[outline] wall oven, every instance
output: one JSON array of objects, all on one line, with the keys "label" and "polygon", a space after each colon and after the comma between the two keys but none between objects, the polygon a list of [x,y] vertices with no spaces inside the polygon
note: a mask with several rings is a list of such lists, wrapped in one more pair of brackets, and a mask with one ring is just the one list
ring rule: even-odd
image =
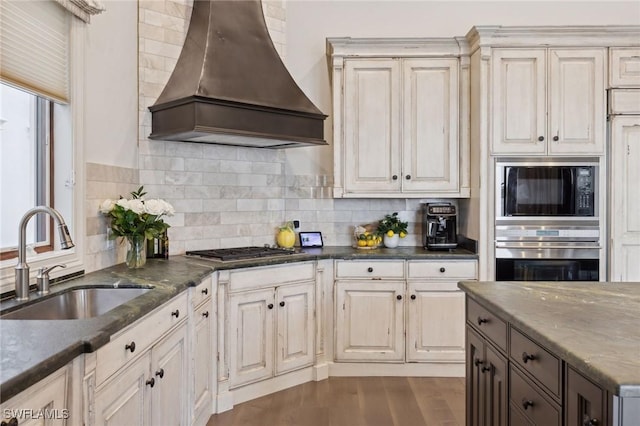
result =
[{"label": "wall oven", "polygon": [[599,166],[598,159],[581,158],[547,159],[499,159],[496,163],[496,205],[495,236],[496,281],[599,281],[600,261],[602,250],[598,211],[599,183]]}]

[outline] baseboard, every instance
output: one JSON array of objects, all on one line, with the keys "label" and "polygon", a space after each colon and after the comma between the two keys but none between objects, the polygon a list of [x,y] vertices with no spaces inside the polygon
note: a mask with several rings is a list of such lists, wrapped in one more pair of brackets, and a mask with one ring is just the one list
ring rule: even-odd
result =
[{"label": "baseboard", "polygon": [[362,363],[356,363],[337,362],[329,364],[329,376],[355,377],[378,376],[402,376],[425,377],[465,377],[465,363],[401,363],[397,364],[387,363],[374,363],[370,362]]},{"label": "baseboard", "polygon": [[320,365],[316,365],[313,367],[314,373],[314,380],[316,381],[320,381],[328,378],[329,376],[329,363],[325,363]]},{"label": "baseboard", "polygon": [[228,391],[233,394],[233,404],[238,404],[276,392],[314,380],[315,371],[312,366],[307,368],[284,374],[270,379],[247,385]]}]

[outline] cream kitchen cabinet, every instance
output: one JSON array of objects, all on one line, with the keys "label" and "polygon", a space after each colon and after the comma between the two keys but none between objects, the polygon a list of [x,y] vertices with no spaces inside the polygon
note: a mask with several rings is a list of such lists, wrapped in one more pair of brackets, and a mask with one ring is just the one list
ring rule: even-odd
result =
[{"label": "cream kitchen cabinet", "polygon": [[139,425],[152,425],[161,424],[184,425],[188,424],[188,363],[187,292],[186,291],[111,338],[111,342],[97,351],[95,355],[95,369],[85,377],[88,399],[85,403],[86,416],[90,425],[134,424]]},{"label": "cream kitchen cabinet", "polygon": [[465,86],[466,68],[461,65],[461,48],[455,40],[444,39],[413,41],[404,45],[402,40],[328,39],[328,47],[333,64],[334,172],[334,197],[386,197],[469,196],[468,169],[468,140],[465,122],[460,120],[468,104]]},{"label": "cream kitchen cabinet", "polygon": [[[640,115],[617,115],[613,115],[610,122],[611,130],[611,209],[610,213],[611,233],[610,268],[610,281],[640,281],[640,224],[640,197],[638,197],[638,183],[640,179]],[[637,114],[640,106],[640,88],[633,92],[628,92],[636,99],[635,106],[631,103],[615,104],[628,106],[628,108],[611,111],[615,114],[619,114],[633,111]]]},{"label": "cream kitchen cabinet", "polygon": [[640,88],[640,47],[614,47],[609,49],[609,83],[612,88]]},{"label": "cream kitchen cabinet", "polygon": [[15,425],[26,426],[53,426],[79,423],[73,419],[78,417],[78,413],[70,411],[69,396],[71,385],[71,368],[68,364],[2,404],[0,408],[2,417],[2,425],[11,426]]},{"label": "cream kitchen cabinet", "polygon": [[215,338],[213,323],[216,317],[213,302],[213,276],[205,278],[198,286],[189,289],[192,312],[189,319],[190,335],[189,343],[190,371],[188,376],[190,381],[190,417],[190,425],[206,425],[210,416],[214,411],[212,407],[215,382],[214,372],[217,365],[214,354],[213,345]]},{"label": "cream kitchen cabinet", "polygon": [[252,383],[275,377],[313,365],[314,361],[315,324],[314,320],[315,304],[315,262],[305,262],[296,264],[241,269],[221,272],[221,283],[228,282],[227,325],[225,334],[228,346],[228,389],[234,389]]},{"label": "cream kitchen cabinet", "polygon": [[492,123],[491,153],[495,155],[574,155],[578,154],[603,155],[605,150],[606,94],[606,48],[497,48],[492,50],[491,63]]},{"label": "cream kitchen cabinet", "polygon": [[335,262],[336,326],[335,360],[339,362],[411,362],[464,363],[465,329],[464,294],[456,288],[458,280],[477,280],[477,262],[473,260],[377,260],[346,260]]}]

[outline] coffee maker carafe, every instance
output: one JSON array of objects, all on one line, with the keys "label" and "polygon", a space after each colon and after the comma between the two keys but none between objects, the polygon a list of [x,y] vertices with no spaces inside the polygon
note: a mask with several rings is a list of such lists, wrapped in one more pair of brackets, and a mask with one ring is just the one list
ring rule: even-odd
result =
[{"label": "coffee maker carafe", "polygon": [[430,250],[436,250],[455,249],[457,246],[457,223],[456,207],[449,203],[430,203],[425,205],[424,211],[423,230],[423,243],[424,247]]}]

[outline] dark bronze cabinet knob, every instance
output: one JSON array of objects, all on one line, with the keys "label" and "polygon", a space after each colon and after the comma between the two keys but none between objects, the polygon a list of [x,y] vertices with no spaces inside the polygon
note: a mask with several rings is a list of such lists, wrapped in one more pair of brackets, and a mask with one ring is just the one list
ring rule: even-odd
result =
[{"label": "dark bronze cabinet knob", "polygon": [[544,139],[544,136],[539,136],[538,139],[538,141],[544,141],[545,137]]},{"label": "dark bronze cabinet knob", "polygon": [[161,378],[162,379],[164,375],[164,369],[162,368],[157,371],[156,371],[155,375]]},{"label": "dark bronze cabinet knob", "polygon": [[558,141],[559,140],[559,136],[554,136],[553,139],[553,141]]},{"label": "dark bronze cabinet knob", "polygon": [[0,426],[20,426],[16,417],[13,417],[7,421],[2,421],[0,424]]},{"label": "dark bronze cabinet knob", "polygon": [[202,313],[202,316],[206,318],[210,317],[209,316],[209,312],[207,311],[206,311]]},{"label": "dark bronze cabinet knob", "polygon": [[586,424],[590,426],[595,426],[599,425],[599,420],[596,418],[590,418]]},{"label": "dark bronze cabinet knob", "polygon": [[207,295],[208,293],[208,288],[204,288],[202,291],[202,294]]},{"label": "dark bronze cabinet knob", "polygon": [[397,300],[402,300],[402,295],[397,295]]},{"label": "dark bronze cabinet knob", "polygon": [[273,309],[274,305],[273,304],[269,304],[267,305],[268,309]]},{"label": "dark bronze cabinet knob", "polygon": [[525,364],[529,361],[531,361],[536,359],[535,355],[529,354],[527,352],[523,352],[522,355],[522,359]]},{"label": "dark bronze cabinet knob", "polygon": [[171,316],[176,316],[174,317],[178,318],[180,314],[178,309],[175,309],[177,310],[171,312]]},{"label": "dark bronze cabinet knob", "polygon": [[151,378],[145,382],[145,384],[151,387],[152,388],[153,388],[155,384],[155,379],[153,378]]},{"label": "dark bronze cabinet knob", "polygon": [[411,179],[411,175],[406,175],[406,179],[409,180]]},{"label": "dark bronze cabinet knob", "polygon": [[477,367],[483,364],[483,361],[478,358],[477,357],[474,361],[474,365]]},{"label": "dark bronze cabinet knob", "polygon": [[526,411],[529,407],[533,407],[534,406],[534,402],[525,398],[523,398],[522,401],[522,406]]},{"label": "dark bronze cabinet knob", "polygon": [[417,299],[416,298],[416,295],[414,294],[413,294],[409,297],[413,300]]},{"label": "dark bronze cabinet knob", "polygon": [[398,176],[397,175],[393,175],[392,178],[393,180],[397,180],[398,178]]},{"label": "dark bronze cabinet knob", "polygon": [[371,267],[370,267],[366,270],[370,273],[373,272],[373,268]]},{"label": "dark bronze cabinet knob", "polygon": [[491,370],[491,367],[489,366],[483,366],[482,365],[481,370],[483,373]]},{"label": "dark bronze cabinet knob", "polygon": [[488,323],[489,320],[487,318],[483,318],[479,317],[477,318],[477,322],[479,326],[483,324],[484,323]]},{"label": "dark bronze cabinet knob", "polygon": [[446,272],[446,269],[443,267],[442,267],[438,270],[442,273]]},{"label": "dark bronze cabinet knob", "polygon": [[282,307],[286,306],[285,305],[285,302],[283,301],[282,301],[278,304]]},{"label": "dark bronze cabinet knob", "polygon": [[133,340],[130,344],[126,344],[125,346],[125,350],[129,350],[132,354],[135,351],[136,345],[134,341]]}]

